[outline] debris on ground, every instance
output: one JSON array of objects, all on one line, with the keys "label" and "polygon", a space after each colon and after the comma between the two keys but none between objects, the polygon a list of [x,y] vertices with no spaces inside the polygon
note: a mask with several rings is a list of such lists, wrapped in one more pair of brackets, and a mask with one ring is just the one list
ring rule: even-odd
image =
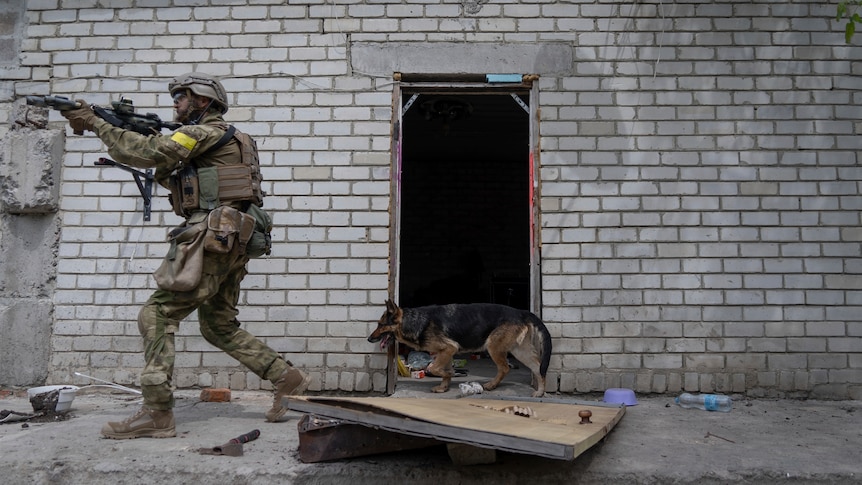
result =
[{"label": "debris on ground", "polygon": [[69,420],[72,416],[67,412],[58,412],[45,410],[34,413],[25,413],[8,410],[0,410],[0,424],[6,423],[17,422],[43,423]]}]

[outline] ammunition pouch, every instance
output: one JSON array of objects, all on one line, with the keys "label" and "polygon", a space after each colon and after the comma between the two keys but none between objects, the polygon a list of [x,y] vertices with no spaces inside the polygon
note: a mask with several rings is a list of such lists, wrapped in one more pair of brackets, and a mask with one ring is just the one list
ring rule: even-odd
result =
[{"label": "ammunition pouch", "polygon": [[200,187],[196,168],[190,164],[184,167],[176,173],[170,176],[168,184],[170,189],[170,201],[175,214],[185,217],[200,206]]},{"label": "ammunition pouch", "polygon": [[[249,165],[222,165],[197,169],[191,164],[171,176],[169,184],[171,204],[175,214],[186,218],[195,210],[212,210],[223,204],[238,201],[248,201],[253,204],[262,205],[262,192],[255,190],[253,170]],[[260,186],[259,179],[256,186]]]},{"label": "ammunition pouch", "polygon": [[214,167],[197,168],[199,189],[200,188],[197,208],[202,210],[211,211],[220,205],[220,198],[217,169]]},{"label": "ammunition pouch", "polygon": [[217,151],[233,139],[239,144],[241,163],[233,165],[218,165],[202,168],[195,168],[195,163],[190,163],[169,178],[168,186],[171,191],[170,200],[175,213],[185,218],[197,209],[211,210],[220,205],[236,201],[246,201],[258,206],[262,206],[264,193],[261,187],[262,180],[256,143],[253,138],[229,125],[219,126],[226,131],[218,142],[196,157],[204,157],[208,153]]}]

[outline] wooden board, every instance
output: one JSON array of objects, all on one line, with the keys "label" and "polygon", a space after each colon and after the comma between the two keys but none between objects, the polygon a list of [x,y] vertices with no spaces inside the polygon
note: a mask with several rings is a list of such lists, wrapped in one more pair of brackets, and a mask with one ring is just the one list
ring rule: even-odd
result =
[{"label": "wooden board", "polygon": [[299,452],[300,460],[305,463],[314,463],[384,453],[418,449],[439,445],[443,443],[434,439],[393,432],[381,429],[305,414],[297,424],[299,439]]},{"label": "wooden board", "polygon": [[[549,399],[500,399],[478,398],[448,399],[367,397],[361,398],[304,396],[284,398],[289,409],[400,433],[451,442],[566,460],[572,460],[591,447],[609,433],[625,413],[625,406]],[[532,416],[526,417],[504,412],[514,406],[529,409]],[[589,424],[580,424],[579,411],[589,410],[592,414]]]}]

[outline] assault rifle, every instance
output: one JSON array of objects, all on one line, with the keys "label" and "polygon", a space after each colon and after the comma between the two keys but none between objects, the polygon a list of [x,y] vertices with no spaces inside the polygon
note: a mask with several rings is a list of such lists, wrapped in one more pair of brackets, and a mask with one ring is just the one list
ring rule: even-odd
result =
[{"label": "assault rifle", "polygon": [[[121,97],[120,101],[111,101],[112,110],[95,105],[91,105],[91,109],[99,117],[114,126],[124,129],[134,131],[143,135],[150,135],[159,134],[163,128],[174,130],[180,127],[180,123],[163,122],[155,113],[149,113],[142,115],[135,112],[132,100]],[[61,96],[26,96],[26,104],[42,107],[50,107],[60,111],[71,110],[81,108],[80,103]],[[83,134],[76,132],[77,135]]]}]

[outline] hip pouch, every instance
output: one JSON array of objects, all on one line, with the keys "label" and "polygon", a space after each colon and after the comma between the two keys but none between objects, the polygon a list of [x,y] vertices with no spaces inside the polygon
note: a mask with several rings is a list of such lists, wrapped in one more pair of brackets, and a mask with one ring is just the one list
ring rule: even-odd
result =
[{"label": "hip pouch", "polygon": [[215,253],[224,254],[232,251],[235,246],[239,246],[241,252],[245,253],[246,247],[253,233],[255,221],[253,217],[229,206],[220,206],[210,212],[205,222],[207,230],[204,239],[204,250]]},{"label": "hip pouch", "polygon": [[174,229],[169,234],[170,248],[159,268],[152,274],[159,288],[164,290],[182,292],[190,291],[197,287],[201,279],[203,264],[204,249],[203,244],[207,226],[203,222],[192,226],[186,226]]}]

